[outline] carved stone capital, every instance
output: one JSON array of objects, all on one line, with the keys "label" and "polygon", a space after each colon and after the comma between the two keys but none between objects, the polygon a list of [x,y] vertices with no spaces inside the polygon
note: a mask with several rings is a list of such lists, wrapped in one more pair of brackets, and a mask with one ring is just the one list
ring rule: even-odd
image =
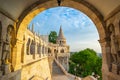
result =
[{"label": "carved stone capital", "polygon": [[110,38],[108,37],[106,37],[106,38],[98,40],[100,44],[101,43],[110,42]]},{"label": "carved stone capital", "polygon": [[101,46],[110,46],[110,38],[106,37],[108,38],[106,38],[98,40]]}]

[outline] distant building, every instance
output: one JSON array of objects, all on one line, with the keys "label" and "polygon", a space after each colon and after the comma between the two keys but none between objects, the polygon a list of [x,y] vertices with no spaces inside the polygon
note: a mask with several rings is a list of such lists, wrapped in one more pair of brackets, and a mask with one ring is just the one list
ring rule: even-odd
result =
[{"label": "distant building", "polygon": [[66,44],[66,40],[63,33],[62,28],[63,27],[60,27],[59,34],[56,41],[56,44],[50,43],[49,42],[48,54],[52,53],[52,55],[54,55],[57,60],[62,64],[66,71],[67,70],[68,72],[69,68],[69,63],[68,63],[70,55],[69,48],[70,47]]},{"label": "distant building", "polygon": [[[34,26],[33,24],[31,29],[27,29],[25,35],[24,35],[26,43],[25,41],[26,45],[27,44],[26,48],[27,50],[25,51],[27,55],[37,53],[36,57],[37,56],[43,56],[41,55],[46,56],[44,55],[54,56],[54,58],[56,58],[59,62],[65,69],[67,72],[69,69],[69,63],[68,63],[70,55],[69,48],[69,47],[66,43],[66,38],[64,36],[62,29],[62,28],[61,26],[59,32],[56,42],[56,44],[50,43],[48,39],[48,35],[39,35],[39,32],[38,34],[34,32]],[[34,55],[33,58],[35,57]]]}]

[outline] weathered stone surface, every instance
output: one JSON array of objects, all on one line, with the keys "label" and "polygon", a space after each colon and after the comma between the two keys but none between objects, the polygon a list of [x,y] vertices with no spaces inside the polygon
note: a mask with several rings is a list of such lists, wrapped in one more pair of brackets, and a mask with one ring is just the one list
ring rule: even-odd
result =
[{"label": "weathered stone surface", "polygon": [[9,64],[5,64],[4,67],[4,74],[9,74],[11,72],[10,69],[10,65]]},{"label": "weathered stone surface", "polygon": [[3,71],[0,71],[0,76],[3,76]]},{"label": "weathered stone surface", "polygon": [[[22,48],[24,41],[23,42],[24,37],[25,36],[23,36],[29,22],[39,13],[48,8],[55,7],[57,6],[57,4],[56,0],[39,0],[38,2],[34,1],[30,4],[27,4],[24,2],[19,3],[22,4],[24,3],[24,6],[14,5],[13,6],[19,6],[19,9],[16,8],[18,7],[14,7],[14,10],[12,6],[7,6],[4,9],[5,4],[7,4],[10,2],[4,2],[4,5],[1,1],[2,6],[3,4],[2,8],[0,4],[1,11],[0,9],[0,20],[2,25],[2,29],[0,31],[0,35],[2,32],[2,35],[6,35],[7,27],[10,24],[14,25],[15,29],[15,34],[13,39],[11,40],[16,40],[18,41],[14,43],[17,45],[13,46],[12,45],[12,49],[11,58],[12,58],[11,62],[12,70],[13,72],[17,72],[17,70],[21,70],[22,72],[22,76],[24,76],[26,75],[28,76],[21,79],[26,80],[31,76],[34,76],[32,75],[37,73],[35,72],[38,72],[33,70],[38,70],[42,76],[43,77],[46,79],[49,74],[46,73],[50,72],[49,70],[48,61],[46,61],[44,62],[45,55],[40,55],[40,56],[42,58],[36,57],[36,56],[39,56],[39,55],[37,55],[36,54],[34,61],[32,55],[27,56],[22,54],[24,54],[24,52],[22,52]],[[116,63],[120,64],[120,58],[119,53],[116,53],[114,61],[112,56],[111,55],[112,53],[110,49],[111,49],[112,43],[110,46],[110,41],[105,39],[110,37],[108,28],[111,23],[114,27],[115,31],[115,36],[120,36],[120,6],[117,3],[116,5],[117,1],[115,4],[116,7],[113,8],[112,7],[115,5],[112,6],[112,0],[109,1],[111,4],[106,5],[102,6],[106,8],[104,9],[103,10],[100,4],[102,4],[102,0],[99,4],[100,7],[95,6],[95,5],[99,3],[94,4],[89,0],[88,1],[88,2],[83,0],[63,0],[64,1],[60,4],[63,6],[66,6],[74,8],[84,12],[85,13],[92,19],[95,24],[99,34],[100,38],[100,42],[102,49],[102,58],[103,62],[102,66],[103,76],[103,80],[119,80],[120,78],[120,72],[118,68],[119,66],[112,64],[114,63],[113,61],[118,62]],[[14,73],[14,74],[14,78],[12,75],[13,75],[12,71],[9,75],[5,74],[3,78],[0,79],[4,80],[8,80],[6,79],[8,78],[12,80],[18,80],[15,76],[17,76],[18,73]],[[117,40],[118,42],[114,44],[118,45],[118,50],[120,50],[120,40],[115,38],[116,39],[112,41],[116,41]],[[106,15],[106,17],[101,14],[101,10],[107,12]],[[7,38],[4,36],[2,36],[3,41]],[[112,65],[112,72],[110,72],[109,68],[111,67]],[[27,75],[28,74],[26,73],[31,73],[31,75]],[[92,3],[90,5],[89,3],[89,1]],[[12,3],[14,4],[15,3],[11,1],[11,3]],[[111,12],[109,7],[111,7],[112,9],[111,8]],[[0,58],[1,56],[1,51],[0,53]],[[43,69],[43,65],[47,67],[44,67]],[[116,10],[115,8],[117,7],[118,8]],[[115,73],[119,73],[119,75],[117,74]],[[96,7],[91,6],[93,5]],[[30,72],[35,71],[32,73]],[[16,13],[19,12],[19,14]],[[53,56],[55,55],[53,54],[52,54]],[[12,76],[11,79],[10,76]],[[118,1],[120,0],[115,0]],[[69,3],[67,2],[69,1]],[[9,9],[7,8],[9,7]],[[108,11],[106,11],[107,9]],[[109,10],[110,12],[108,12]],[[117,52],[116,50],[115,52]],[[31,7],[28,7],[29,6]],[[20,9],[21,8],[23,9]],[[17,11],[18,10],[20,11]],[[38,67],[39,66],[41,67]],[[39,68],[41,69],[38,69]],[[7,72],[7,69],[6,70]],[[117,6],[118,5],[118,7]]]},{"label": "weathered stone surface", "polygon": [[48,59],[46,56],[46,58],[39,60],[36,62],[29,63],[24,65],[23,66],[21,73],[21,80],[27,80],[31,79],[32,76],[36,75],[43,78],[44,79],[48,78],[48,80],[51,80],[51,75],[49,65]]}]

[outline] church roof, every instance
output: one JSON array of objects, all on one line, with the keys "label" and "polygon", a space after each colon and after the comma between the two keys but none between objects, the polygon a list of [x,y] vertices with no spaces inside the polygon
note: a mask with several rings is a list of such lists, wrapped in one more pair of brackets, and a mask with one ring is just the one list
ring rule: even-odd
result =
[{"label": "church roof", "polygon": [[65,39],[62,29],[61,25],[60,28],[58,37],[58,39]]}]

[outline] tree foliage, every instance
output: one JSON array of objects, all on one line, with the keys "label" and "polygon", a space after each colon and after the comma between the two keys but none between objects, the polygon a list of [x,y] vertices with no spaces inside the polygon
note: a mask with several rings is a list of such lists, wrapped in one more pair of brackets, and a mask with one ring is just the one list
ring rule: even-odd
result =
[{"label": "tree foliage", "polygon": [[49,42],[56,43],[57,36],[57,32],[55,31],[51,31],[49,35]]},{"label": "tree foliage", "polygon": [[73,74],[81,77],[85,77],[92,74],[93,71],[94,73],[99,75],[100,77],[101,75],[101,70],[102,62],[102,58],[98,56],[97,55],[95,51],[91,49],[88,48],[79,52],[75,52],[72,56],[71,54],[70,61],[69,60],[70,64],[69,72]]}]

